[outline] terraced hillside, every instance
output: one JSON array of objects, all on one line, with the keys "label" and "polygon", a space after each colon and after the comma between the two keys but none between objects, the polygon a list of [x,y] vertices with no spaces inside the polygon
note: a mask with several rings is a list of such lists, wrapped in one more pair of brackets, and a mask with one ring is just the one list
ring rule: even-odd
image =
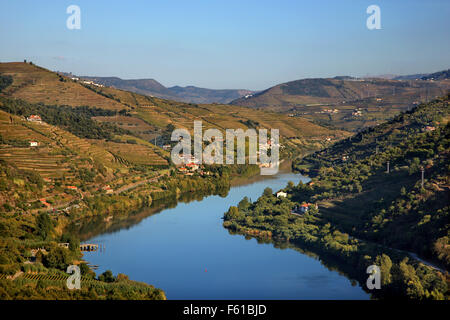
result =
[{"label": "terraced hillside", "polygon": [[85,105],[92,108],[99,108],[116,111],[115,115],[92,117],[96,121],[113,124],[117,127],[128,130],[135,136],[159,145],[170,142],[170,133],[168,128],[186,128],[192,131],[194,120],[203,120],[203,129],[216,128],[222,131],[226,129],[269,128],[279,129],[284,144],[293,149],[302,152],[319,149],[348,135],[345,131],[325,128],[301,117],[291,117],[268,111],[256,110],[235,106],[215,104],[206,104],[202,105],[172,101],[143,95],[110,87],[103,87],[93,84],[87,84],[82,81],[74,81],[69,78],[26,63],[1,63],[0,68],[0,74],[11,76],[14,82],[2,91],[7,97],[20,98],[30,102],[42,102],[46,104],[77,106]]},{"label": "terraced hillside", "polygon": [[76,82],[41,67],[26,63],[13,62],[11,63],[0,63],[0,74],[13,77],[13,83],[6,89],[2,92],[8,96],[23,99],[30,102],[36,103],[40,102],[44,104],[78,106],[87,105],[112,110],[120,110],[128,108],[123,104],[98,94]]},{"label": "terraced hillside", "polygon": [[[345,136],[345,132],[327,129],[302,118],[276,114],[271,112],[257,111],[235,106],[215,104],[207,104],[203,105],[171,101],[143,95],[110,87],[102,87],[77,81],[73,81],[69,78],[27,63],[0,63],[0,74],[12,76],[14,82],[4,90],[4,94],[33,102],[41,102],[48,104],[79,106],[84,105],[112,110],[120,110],[128,119],[116,116],[112,117],[99,117],[95,120],[114,123],[119,126],[126,127],[146,140],[161,135],[169,123],[176,127],[192,129],[194,119],[203,120],[204,128],[232,129],[253,127],[270,128],[277,128],[284,137],[324,141],[326,137],[331,136],[336,139]],[[41,88],[40,94],[36,94],[37,87]],[[86,98],[80,100],[81,94]]]},{"label": "terraced hillside", "polygon": [[157,166],[164,166],[168,165],[168,162],[154,151],[152,147],[146,145],[123,143],[118,143],[109,141],[105,141],[93,140],[93,143],[102,147],[102,149],[107,150],[112,154],[117,161],[126,164],[150,165]]}]

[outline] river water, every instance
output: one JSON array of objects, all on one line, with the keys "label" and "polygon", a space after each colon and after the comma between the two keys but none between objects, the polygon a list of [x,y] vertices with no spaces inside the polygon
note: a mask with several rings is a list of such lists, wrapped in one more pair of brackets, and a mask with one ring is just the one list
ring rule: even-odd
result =
[{"label": "river water", "polygon": [[328,269],[318,259],[290,248],[286,249],[275,248],[273,244],[258,243],[256,239],[248,239],[240,235],[231,235],[222,225],[222,215],[232,205],[236,205],[245,195],[255,201],[267,186],[272,188],[274,192],[286,186],[289,180],[297,184],[300,180],[307,182],[308,178],[288,172],[281,172],[272,178],[252,181],[232,187],[226,197],[216,196],[208,196],[199,201],[184,203],[180,202],[174,208],[164,209],[157,214],[152,214],[126,227],[95,236],[86,242],[104,245],[104,250],[86,253],[84,259],[93,265],[98,265],[97,274],[109,269],[115,274],[120,273],[126,274],[133,280],[146,282],[164,290],[168,299],[369,299],[370,297],[355,281],[351,281],[344,275]]}]

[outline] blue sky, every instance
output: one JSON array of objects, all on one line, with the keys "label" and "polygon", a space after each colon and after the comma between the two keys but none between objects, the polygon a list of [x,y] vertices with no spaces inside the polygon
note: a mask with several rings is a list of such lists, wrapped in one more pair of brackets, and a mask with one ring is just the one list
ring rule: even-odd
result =
[{"label": "blue sky", "polygon": [[[234,88],[263,89],[279,83],[302,78],[347,75],[409,74],[438,71],[450,67],[450,1],[444,0],[419,1],[413,0],[364,1],[352,0],[328,1],[204,0],[92,1],[0,0],[0,61],[20,61],[27,59],[52,70],[65,71],[80,75],[117,76],[124,78],[154,78],[166,86],[179,85],[193,85],[211,88]],[[374,3],[381,8],[381,30],[368,30],[366,26],[367,17],[366,8]],[[81,8],[81,30],[66,29],[67,8],[72,3]]]}]

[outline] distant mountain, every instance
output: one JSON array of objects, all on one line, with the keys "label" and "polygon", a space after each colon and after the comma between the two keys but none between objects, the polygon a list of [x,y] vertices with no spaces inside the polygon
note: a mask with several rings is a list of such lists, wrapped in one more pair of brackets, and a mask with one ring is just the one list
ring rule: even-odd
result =
[{"label": "distant mountain", "polygon": [[434,74],[435,81],[413,80],[394,80],[378,78],[354,78],[346,76],[340,76],[333,78],[320,78],[302,79],[280,84],[255,94],[245,96],[231,102],[231,104],[280,112],[287,113],[292,117],[300,116],[324,125],[352,131],[375,125],[392,117],[402,111],[408,110],[417,104],[446,94],[450,88],[450,81],[445,79],[448,75],[448,71]]},{"label": "distant mountain", "polygon": [[[253,107],[283,110],[289,109],[295,106],[315,105],[319,104],[326,105],[347,104],[353,101],[377,97],[381,98],[392,95],[397,95],[397,101],[399,97],[416,93],[413,99],[417,99],[417,94],[425,85],[429,90],[441,88],[439,83],[429,83],[421,81],[413,82],[375,78],[357,78],[338,77],[334,78],[320,78],[302,79],[280,84],[250,96],[240,98],[230,103],[232,104]],[[429,93],[435,95],[442,95],[446,92],[438,90],[437,94]]]},{"label": "distant mountain", "polygon": [[414,74],[410,75],[402,75],[394,77],[393,80],[418,80],[425,76],[429,75],[427,74]]},{"label": "distant mountain", "polygon": [[141,94],[154,96],[160,98],[192,103],[227,103],[244,96],[254,93],[253,91],[241,89],[213,89],[201,88],[193,86],[189,86],[183,87],[179,86],[175,86],[167,88],[157,81],[153,79],[123,79],[116,77],[102,77],[80,76],[81,79],[90,80],[96,83]]},{"label": "distant mountain", "polygon": [[450,78],[450,69],[445,70],[441,71],[426,75],[421,78],[423,80],[445,80]]},{"label": "distant mountain", "polygon": [[201,88],[193,86],[182,87],[178,86],[167,88],[171,93],[175,94],[177,98],[197,103],[210,103],[214,102],[219,103],[228,103],[234,100],[254,93],[253,91],[238,89],[235,90],[231,89],[224,89],[220,90],[212,89]]},{"label": "distant mountain", "polygon": [[444,80],[449,79],[450,75],[450,69],[446,69],[448,70],[439,71],[434,73],[422,74],[418,74],[408,75],[398,76],[392,79],[397,80]]}]

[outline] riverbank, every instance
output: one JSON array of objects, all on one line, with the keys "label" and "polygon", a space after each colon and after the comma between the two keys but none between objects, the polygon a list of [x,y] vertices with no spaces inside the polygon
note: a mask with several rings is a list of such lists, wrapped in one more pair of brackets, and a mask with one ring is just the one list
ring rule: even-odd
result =
[{"label": "riverbank", "polygon": [[[110,268],[114,272],[124,272],[134,279],[153,284],[164,289],[168,299],[343,299],[367,299],[368,295],[358,287],[354,287],[344,274],[328,270],[317,258],[291,250],[281,250],[254,240],[247,240],[243,237],[230,235],[228,231],[222,227],[221,217],[230,204],[236,203],[244,195],[254,199],[268,186],[279,190],[289,181],[308,180],[298,175],[285,172],[284,168],[277,176],[249,183],[231,186],[226,196],[212,195],[203,198],[199,201],[179,201],[169,208],[145,216],[145,211],[138,214],[139,218],[97,235],[88,241],[105,245],[106,252],[88,252],[84,258],[91,263],[99,266],[98,273]],[[139,260],[140,264],[129,264],[125,262]],[[289,172],[289,163],[286,167]]]}]

